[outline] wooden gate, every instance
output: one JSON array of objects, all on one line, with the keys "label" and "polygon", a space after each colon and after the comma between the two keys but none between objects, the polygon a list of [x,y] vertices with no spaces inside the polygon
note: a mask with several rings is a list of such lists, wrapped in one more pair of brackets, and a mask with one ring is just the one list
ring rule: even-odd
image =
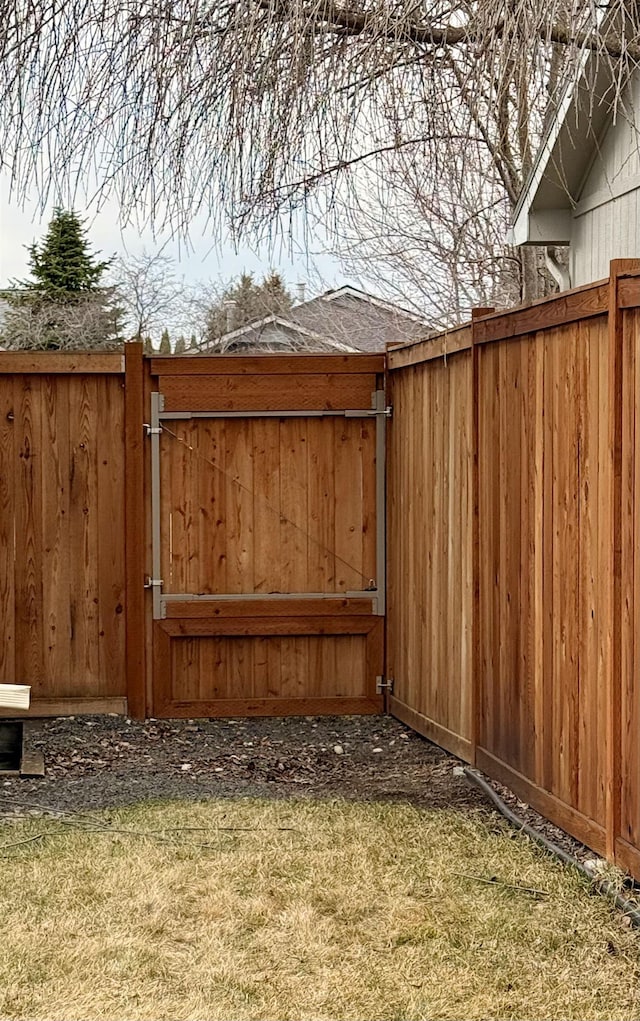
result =
[{"label": "wooden gate", "polygon": [[156,357],[150,360],[149,426],[151,467],[148,497],[151,505],[152,615],[152,713],[157,717],[380,712],[383,704],[376,685],[383,672],[384,558],[384,456],[385,410],[382,356],[271,356]]}]

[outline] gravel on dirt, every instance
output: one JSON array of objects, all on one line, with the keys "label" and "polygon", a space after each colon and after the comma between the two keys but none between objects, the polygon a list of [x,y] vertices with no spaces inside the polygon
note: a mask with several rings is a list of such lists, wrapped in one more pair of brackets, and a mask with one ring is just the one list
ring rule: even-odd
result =
[{"label": "gravel on dirt", "polygon": [[[25,747],[43,751],[46,772],[43,778],[0,778],[0,818],[42,814],[47,811],[75,813],[117,807],[142,801],[181,800],[246,797],[293,798],[312,797],[366,800],[402,800],[427,809],[448,808],[481,811],[497,819],[498,815],[479,791],[453,770],[462,763],[390,716],[302,717],[207,720],[151,720],[140,722],[116,715],[29,720],[25,725]],[[533,811],[504,786],[493,784],[495,790],[519,816],[579,858],[593,857],[593,853]]]}]

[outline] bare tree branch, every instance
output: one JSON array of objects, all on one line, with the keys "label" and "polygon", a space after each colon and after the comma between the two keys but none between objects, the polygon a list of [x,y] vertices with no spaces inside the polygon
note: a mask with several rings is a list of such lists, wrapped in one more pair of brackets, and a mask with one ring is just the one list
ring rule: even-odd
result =
[{"label": "bare tree branch", "polygon": [[[640,22],[636,0],[610,0],[606,13],[591,0],[185,0],[0,0],[0,151],[18,199],[37,191],[43,206],[53,198],[70,206],[82,191],[118,203],[123,221],[136,217],[185,233],[195,213],[206,212],[216,233],[255,236],[269,224],[287,234],[297,213],[304,230],[314,221],[357,261],[358,231],[364,260],[367,216],[384,223],[389,242],[380,268],[400,245],[387,211],[390,207],[426,217],[418,225],[429,242],[419,255],[439,260],[456,313],[476,295],[506,287],[503,266],[513,266],[513,255],[498,245],[498,233],[508,219],[549,117],[567,86],[581,73],[586,53],[611,75],[610,105],[617,107],[626,79],[640,59]],[[488,231],[486,214],[471,215],[474,192],[478,208],[500,210]],[[481,236],[491,238],[482,256]]]},{"label": "bare tree branch", "polygon": [[139,255],[119,258],[111,266],[111,276],[118,295],[118,302],[122,310],[125,322],[131,335],[142,338],[161,331],[169,324],[173,328],[175,322],[180,320],[189,304],[184,282],[177,278],[172,260],[161,253],[143,252]]}]

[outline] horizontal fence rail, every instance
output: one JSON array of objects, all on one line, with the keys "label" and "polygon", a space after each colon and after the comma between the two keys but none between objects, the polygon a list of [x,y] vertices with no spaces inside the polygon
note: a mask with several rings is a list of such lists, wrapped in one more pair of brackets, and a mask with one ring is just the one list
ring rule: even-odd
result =
[{"label": "horizontal fence rail", "polygon": [[640,387],[640,261],[612,262],[610,279],[509,312],[477,311],[469,325],[429,340],[388,350],[389,396],[394,410],[389,432],[388,674],[394,678],[391,712],[427,736],[514,790],[520,797],[595,850],[640,876],[640,710],[637,653],[640,630],[640,562],[636,502],[640,497],[640,460],[635,448]]}]

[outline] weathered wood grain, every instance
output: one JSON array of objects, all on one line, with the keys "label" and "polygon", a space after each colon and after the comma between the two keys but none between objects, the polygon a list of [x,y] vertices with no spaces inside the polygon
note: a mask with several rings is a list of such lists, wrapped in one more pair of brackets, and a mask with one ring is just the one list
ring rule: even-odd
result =
[{"label": "weathered wood grain", "polygon": [[162,375],[161,387],[167,411],[185,410],[192,411],[305,411],[349,409],[365,410],[371,407],[371,396],[376,387],[376,377],[374,373],[321,374],[283,375],[187,375]]},{"label": "weathered wood grain", "polygon": [[[144,404],[144,374],[143,345],[139,343],[128,343],[125,348],[126,367],[124,405],[124,465],[126,484],[123,488],[116,477],[121,461],[117,446],[119,433],[113,432],[110,472],[113,476],[112,483],[116,492],[124,488],[125,510],[125,545],[114,543],[114,556],[118,550],[125,558],[125,602],[115,603],[125,628],[126,687],[129,713],[135,718],[142,719],[146,714],[146,630],[145,611],[146,593],[143,587],[147,558],[146,542],[145,463]],[[112,583],[117,595],[117,584]]]},{"label": "weathered wood grain", "polygon": [[52,704],[72,698],[111,699],[125,696],[124,602],[124,486],[123,381],[120,372],[94,371],[94,362],[86,372],[70,371],[70,361],[44,372],[45,358],[39,372],[0,374],[0,673],[4,681],[31,684],[34,702]]},{"label": "weathered wood grain", "polygon": [[149,360],[151,375],[161,378],[168,375],[194,376],[198,375],[223,376],[235,375],[240,376],[292,375],[297,376],[324,374],[354,375],[363,374],[383,374],[385,370],[385,357],[381,354],[355,354],[333,355],[300,353],[292,354],[185,356],[154,356]]},{"label": "weathered wood grain", "polygon": [[0,375],[19,374],[40,374],[44,375],[81,373],[86,374],[124,374],[124,357],[118,353],[42,352],[0,352]]},{"label": "weathered wood grain", "polygon": [[[153,627],[153,712],[158,715],[223,715],[227,712],[313,712],[379,711],[384,703],[376,691],[376,678],[384,673],[384,626],[371,598],[347,599],[345,593],[367,589],[376,575],[376,426],[370,419],[339,416],[276,417],[231,417],[165,421],[161,441],[161,565],[164,592],[180,595],[260,595],[261,600],[178,600],[167,603],[166,618]],[[190,359],[152,360],[153,388],[162,391],[167,410],[369,410],[373,391],[382,384],[383,358],[267,358],[206,358],[205,363]],[[299,596],[269,601],[270,594]]]},{"label": "weathered wood grain", "polygon": [[456,750],[470,748],[471,725],[472,615],[472,357],[469,349],[443,359],[409,365],[391,373],[389,398],[394,410],[389,429],[388,491],[389,495],[388,546],[389,592],[387,638],[387,671],[394,681],[394,703],[414,710],[416,727],[430,737],[435,729],[457,735]]}]

